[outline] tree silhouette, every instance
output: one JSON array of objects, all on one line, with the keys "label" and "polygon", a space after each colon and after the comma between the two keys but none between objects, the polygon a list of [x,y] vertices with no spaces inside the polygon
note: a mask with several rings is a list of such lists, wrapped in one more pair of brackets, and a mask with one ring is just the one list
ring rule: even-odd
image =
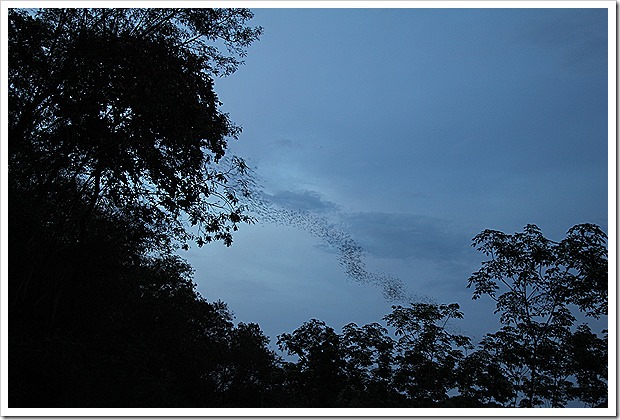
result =
[{"label": "tree silhouette", "polygon": [[353,323],[349,323],[342,328],[343,333],[340,337],[342,356],[344,364],[344,373],[346,377],[346,384],[341,394],[342,404],[346,406],[358,407],[387,406],[396,403],[397,396],[392,387],[394,360],[394,353],[395,341],[389,336],[386,328],[377,323],[372,323],[359,327]]},{"label": "tree silhouette", "polygon": [[[80,205],[64,217],[83,231],[96,207],[102,207],[129,217],[159,233],[159,243],[173,239],[196,240],[199,245],[212,240],[222,240],[229,245],[239,222],[250,220],[237,198],[237,192],[226,185],[231,171],[243,172],[246,166],[241,159],[229,159],[230,166],[221,164],[228,138],[234,138],[240,131],[219,108],[220,103],[213,89],[213,76],[231,74],[240,63],[246,49],[261,34],[261,28],[249,28],[245,23],[253,14],[246,9],[40,9],[36,13],[12,8],[9,14],[9,166],[11,181],[35,197],[54,195],[55,202],[80,199]],[[218,50],[216,40],[224,44],[225,51]],[[61,184],[66,191],[57,191]]]},{"label": "tree silhouette", "polygon": [[[526,407],[546,405],[563,407],[573,394],[571,377],[579,363],[567,351],[589,335],[582,328],[575,337],[572,328],[576,320],[570,305],[576,306],[587,316],[597,317],[607,313],[607,266],[606,235],[596,225],[584,224],[572,227],[560,243],[546,239],[536,225],[527,225],[522,233],[511,235],[492,230],[485,230],[474,238],[474,245],[491,259],[482,263],[482,268],[470,277],[468,287],[474,287],[473,299],[477,299],[485,294],[496,302],[496,310],[504,327],[496,333],[487,335],[482,343],[482,351],[493,354],[494,362],[502,367],[514,385],[513,404]],[[604,371],[596,370],[595,381],[598,387],[604,379]],[[598,398],[588,402],[595,404],[601,403],[604,395],[598,393]],[[591,343],[600,348],[598,338]]]},{"label": "tree silhouette", "polygon": [[459,319],[463,317],[458,304],[441,305],[424,303],[415,303],[408,307],[394,306],[392,313],[384,317],[388,325],[395,329],[395,333],[399,338],[397,346],[397,361],[398,367],[395,373],[395,385],[398,390],[405,393],[415,405],[430,406],[441,404],[449,399],[448,392],[457,385],[456,368],[465,353],[459,348],[466,349],[471,348],[470,338],[464,336],[451,333],[445,328],[450,319]]},{"label": "tree silhouette", "polygon": [[297,392],[303,395],[306,400],[306,405],[314,407],[325,407],[336,406],[336,400],[344,379],[342,372],[343,366],[339,337],[331,327],[325,325],[323,321],[312,319],[298,328],[291,334],[285,333],[278,336],[278,347],[289,354],[297,356],[298,362],[289,369],[294,375],[296,384],[298,388]]},{"label": "tree silhouette", "polygon": [[8,18],[9,46],[9,289],[10,345],[9,406],[18,407],[219,406],[227,402],[220,383],[240,381],[225,366],[241,366],[247,355],[238,353],[241,346],[264,366],[276,361],[265,347],[265,337],[255,328],[233,325],[232,316],[223,303],[208,303],[195,290],[191,267],[171,251],[193,239],[199,244],[220,239],[229,246],[238,223],[249,220],[236,196],[244,191],[227,184],[229,177],[246,170],[242,159],[224,157],[227,141],[240,132],[219,109],[212,77],[231,74],[241,62],[247,47],[260,36],[261,29],[246,26],[253,13],[245,9],[54,9],[33,10],[10,9]]}]

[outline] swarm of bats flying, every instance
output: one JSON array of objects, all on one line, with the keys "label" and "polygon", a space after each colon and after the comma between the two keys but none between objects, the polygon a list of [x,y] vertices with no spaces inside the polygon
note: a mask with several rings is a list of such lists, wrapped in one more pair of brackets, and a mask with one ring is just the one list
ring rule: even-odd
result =
[{"label": "swarm of bats flying", "polygon": [[337,252],[339,262],[348,278],[361,284],[371,284],[379,288],[386,300],[396,302],[407,302],[424,300],[419,297],[408,292],[403,282],[398,278],[388,274],[369,271],[365,263],[365,253],[362,247],[353,239],[351,235],[336,225],[330,222],[323,216],[317,213],[306,210],[298,210],[286,207],[274,202],[271,196],[265,192],[259,181],[256,171],[246,168],[241,177],[231,177],[228,184],[231,189],[243,192],[242,200],[248,211],[255,218],[258,223],[270,223],[278,225],[293,227],[304,231],[321,240],[324,245]]}]

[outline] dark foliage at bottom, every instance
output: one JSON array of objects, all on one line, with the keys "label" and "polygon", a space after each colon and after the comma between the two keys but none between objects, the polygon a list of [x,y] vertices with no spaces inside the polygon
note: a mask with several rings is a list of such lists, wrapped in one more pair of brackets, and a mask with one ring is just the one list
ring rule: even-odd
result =
[{"label": "dark foliage at bottom", "polygon": [[[487,334],[477,346],[466,336],[450,333],[450,321],[464,317],[457,304],[441,305],[417,303],[406,307],[396,306],[384,318],[385,324],[345,325],[340,334],[320,320],[309,320],[293,332],[279,335],[277,345],[291,357],[284,359],[269,347],[269,341],[257,324],[234,324],[232,315],[223,302],[208,302],[196,292],[191,267],[177,256],[148,251],[151,235],[111,214],[93,214],[87,227],[58,227],[59,219],[42,200],[35,203],[15,191],[10,201],[9,330],[9,407],[456,407],[563,406],[574,399],[588,406],[605,406],[607,393],[607,337],[594,334],[586,324],[576,326],[568,306],[581,303],[584,311],[606,312],[600,300],[585,292],[579,280],[587,270],[574,267],[577,263],[601,271],[592,246],[576,243],[577,234],[569,235],[570,242],[542,247],[531,239],[539,233],[531,226],[523,238],[488,233],[478,241],[496,249],[492,259],[470,278],[475,297],[485,294],[496,300],[503,325],[499,331]],[[573,253],[573,267],[565,269],[563,279],[556,263],[560,245]],[[504,294],[492,279],[500,264],[514,276]],[[581,300],[567,292],[569,273]],[[527,260],[527,255],[543,258],[548,275],[536,265],[542,261]],[[510,267],[518,262],[532,267]],[[551,286],[565,282],[561,291]],[[533,276],[533,266],[540,275]]]}]

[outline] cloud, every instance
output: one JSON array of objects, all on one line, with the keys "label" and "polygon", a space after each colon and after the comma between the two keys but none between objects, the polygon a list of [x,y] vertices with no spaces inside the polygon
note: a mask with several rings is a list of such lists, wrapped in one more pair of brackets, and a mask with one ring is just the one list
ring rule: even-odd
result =
[{"label": "cloud", "polygon": [[376,257],[383,258],[408,259],[423,259],[435,262],[457,261],[462,258],[472,239],[466,234],[459,231],[448,221],[432,217],[408,214],[373,212],[365,212],[346,215],[345,220],[346,230],[351,233],[368,253]]},{"label": "cloud", "polygon": [[270,146],[276,149],[287,148],[295,149],[299,149],[303,148],[303,145],[299,143],[293,141],[287,138],[280,137],[280,138],[274,140],[269,143]]},{"label": "cloud", "polygon": [[601,71],[607,68],[605,58],[607,54],[607,9],[569,9],[564,10],[536,14],[529,25],[525,25],[524,38],[535,45],[544,47],[550,51],[558,51],[560,55],[560,63],[569,68],[587,70],[591,70],[592,66],[601,66]]},{"label": "cloud", "polygon": [[276,204],[291,210],[306,212],[312,212],[321,213],[334,211],[339,207],[334,203],[323,199],[321,194],[315,191],[310,190],[296,191],[289,190],[287,191],[280,191],[271,197],[271,201]]}]

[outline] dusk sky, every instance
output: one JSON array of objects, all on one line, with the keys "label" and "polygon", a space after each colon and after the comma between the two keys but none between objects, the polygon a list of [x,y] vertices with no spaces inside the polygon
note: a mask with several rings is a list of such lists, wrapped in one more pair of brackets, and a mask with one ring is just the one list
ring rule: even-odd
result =
[{"label": "dusk sky", "polygon": [[[253,169],[262,190],[257,191],[269,204],[255,225],[242,225],[231,248],[216,243],[182,253],[194,267],[200,293],[210,301],[220,299],[227,303],[239,322],[257,322],[274,343],[277,334],[291,331],[315,317],[338,330],[351,321],[359,325],[380,321],[393,305],[418,300],[460,304],[466,318],[452,327],[479,339],[497,326],[490,300],[471,301],[472,291],[466,288],[468,278],[485,258],[471,246],[471,239],[486,228],[514,233],[530,223],[538,225],[548,239],[561,240],[569,228],[578,223],[596,223],[608,233],[608,114],[607,9],[254,9],[253,25],[264,26],[264,35],[249,50],[245,65],[229,78],[217,79],[215,88],[232,120],[244,128],[239,140],[229,143],[229,154],[242,156]],[[346,259],[359,257],[366,277],[350,275]],[[363,252],[342,256],[343,245],[360,246]],[[385,295],[389,285],[403,286],[395,300]]]}]

